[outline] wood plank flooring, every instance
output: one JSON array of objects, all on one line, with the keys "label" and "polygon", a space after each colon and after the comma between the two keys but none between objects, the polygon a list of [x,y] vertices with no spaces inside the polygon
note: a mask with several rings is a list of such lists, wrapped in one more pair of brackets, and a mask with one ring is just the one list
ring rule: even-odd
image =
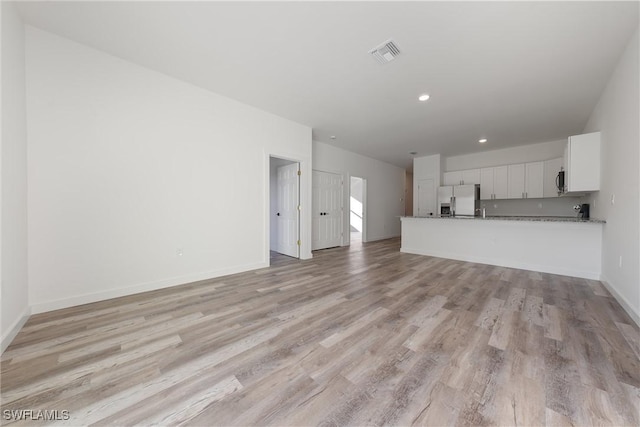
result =
[{"label": "wood plank flooring", "polygon": [[271,268],[32,316],[1,359],[2,424],[14,425],[44,425],[44,421],[6,419],[7,410],[68,410],[69,419],[57,421],[55,425],[324,425],[481,425],[548,426],[563,425],[640,425],[640,349],[638,328],[599,282],[581,279],[401,253],[396,239],[315,252],[313,260],[301,261],[274,255]]}]

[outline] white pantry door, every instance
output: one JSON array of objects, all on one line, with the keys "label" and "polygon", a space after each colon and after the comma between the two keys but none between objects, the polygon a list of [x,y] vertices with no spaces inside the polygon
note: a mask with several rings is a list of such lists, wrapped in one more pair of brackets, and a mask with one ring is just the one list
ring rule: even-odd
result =
[{"label": "white pantry door", "polygon": [[299,163],[294,163],[289,165],[278,167],[277,172],[277,231],[278,235],[277,252],[293,257],[299,258],[299,247],[298,243],[299,237],[299,177],[298,173],[299,169]]},{"label": "white pantry door", "polygon": [[423,179],[418,181],[418,216],[429,216],[435,214],[436,199],[435,198],[435,187],[433,179]]},{"label": "white pantry door", "polygon": [[342,208],[342,195],[343,187],[342,176],[338,174],[318,171],[313,171],[312,182],[313,180],[313,205],[312,250],[316,250],[333,247],[340,246],[342,242],[342,219],[343,215]]}]

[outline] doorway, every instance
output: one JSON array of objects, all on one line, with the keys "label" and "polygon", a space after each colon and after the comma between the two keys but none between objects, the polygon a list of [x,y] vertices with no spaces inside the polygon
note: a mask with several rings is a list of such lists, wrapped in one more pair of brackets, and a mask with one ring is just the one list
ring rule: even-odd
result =
[{"label": "doorway", "polygon": [[269,241],[270,250],[295,258],[300,258],[300,213],[299,209],[300,201],[300,163],[275,157],[270,157],[269,161],[270,165],[270,237]]},{"label": "doorway", "polygon": [[413,199],[413,173],[406,172],[405,177],[405,216],[414,216]]},{"label": "doorway", "polygon": [[366,242],[366,202],[366,180],[359,177],[352,176],[350,179],[350,233],[350,243],[357,243]]}]

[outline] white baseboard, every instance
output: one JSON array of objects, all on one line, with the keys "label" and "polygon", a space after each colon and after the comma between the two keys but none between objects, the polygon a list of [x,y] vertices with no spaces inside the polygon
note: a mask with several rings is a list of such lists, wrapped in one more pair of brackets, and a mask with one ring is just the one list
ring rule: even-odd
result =
[{"label": "white baseboard", "polygon": [[470,256],[462,256],[458,254],[445,253],[437,251],[428,251],[411,248],[401,247],[400,252],[409,253],[436,257],[483,264],[493,265],[503,267],[514,268],[531,271],[577,277],[595,280],[600,280],[600,274],[595,272],[566,269],[559,267],[531,264],[508,260]]},{"label": "white baseboard", "polygon": [[176,277],[159,281],[143,283],[132,286],[60,299],[56,300],[37,303],[31,306],[31,313],[35,314],[96,302],[119,297],[181,285],[198,281],[211,279],[223,276],[269,267],[269,262],[262,262],[260,263],[251,264],[230,268],[184,276]]},{"label": "white baseboard", "polygon": [[0,354],[3,353],[17,335],[29,318],[31,314],[31,310],[29,306],[26,306],[22,313],[7,332],[1,339],[0,348]]},{"label": "white baseboard", "polygon": [[371,238],[367,238],[367,243],[377,241],[389,239],[393,238],[397,238],[401,237],[400,234],[393,234],[395,235],[381,236]]},{"label": "white baseboard", "polygon": [[613,296],[635,323],[640,327],[640,313],[636,312],[626,298],[619,293],[603,275],[600,280],[606,288]]}]

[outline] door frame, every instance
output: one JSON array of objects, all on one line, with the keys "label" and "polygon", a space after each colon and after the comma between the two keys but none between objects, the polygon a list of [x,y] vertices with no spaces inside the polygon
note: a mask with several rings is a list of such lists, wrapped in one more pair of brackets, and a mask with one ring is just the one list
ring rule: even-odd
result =
[{"label": "door frame", "polygon": [[311,176],[312,167],[311,158],[289,153],[270,150],[263,150],[263,192],[264,196],[263,203],[263,263],[270,266],[270,223],[271,219],[270,210],[271,193],[270,158],[273,157],[299,163],[301,172],[299,186],[299,203],[301,207],[299,215],[299,238],[301,242],[299,253],[299,259],[303,260],[312,258],[311,247],[311,202],[312,181]]}]

